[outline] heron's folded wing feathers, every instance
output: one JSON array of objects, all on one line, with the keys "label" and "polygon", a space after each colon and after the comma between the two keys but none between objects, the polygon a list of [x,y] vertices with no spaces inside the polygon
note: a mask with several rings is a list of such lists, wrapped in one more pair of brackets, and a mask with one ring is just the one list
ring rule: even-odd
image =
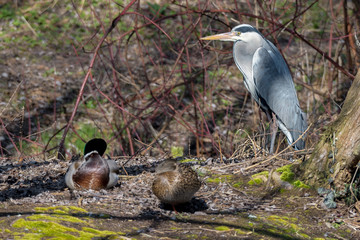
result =
[{"label": "heron's folded wing feathers", "polygon": [[[258,95],[262,104],[266,105],[271,111],[275,113],[278,119],[292,135],[292,139],[287,136],[291,144],[291,140],[296,140],[305,130],[307,126],[305,115],[301,110],[299,105],[294,87],[291,77],[283,74],[278,68],[283,66],[278,66],[279,63],[275,62],[268,51],[264,48],[258,48],[254,54],[252,67],[253,77]],[[295,147],[298,149],[304,149],[304,140],[299,140]]]}]

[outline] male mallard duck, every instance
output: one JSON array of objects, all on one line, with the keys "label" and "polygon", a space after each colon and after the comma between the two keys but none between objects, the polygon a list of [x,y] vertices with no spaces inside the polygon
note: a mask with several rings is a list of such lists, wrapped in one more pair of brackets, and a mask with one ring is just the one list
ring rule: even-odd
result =
[{"label": "male mallard duck", "polygon": [[182,164],[177,164],[176,160],[168,159],[162,163],[155,169],[156,177],[153,183],[152,188],[153,193],[158,197],[160,201],[164,203],[171,204],[174,210],[176,211],[174,205],[189,202],[195,193],[200,189],[201,183],[196,172],[189,166]]},{"label": "male mallard duck", "polygon": [[89,189],[98,190],[102,189],[109,188],[117,184],[118,178],[117,173],[119,169],[115,161],[111,160],[107,160],[102,157],[107,147],[106,142],[102,139],[98,138],[94,138],[86,143],[84,151],[84,157],[81,159],[72,163],[69,168],[65,176],[65,182],[67,186],[71,189]]}]

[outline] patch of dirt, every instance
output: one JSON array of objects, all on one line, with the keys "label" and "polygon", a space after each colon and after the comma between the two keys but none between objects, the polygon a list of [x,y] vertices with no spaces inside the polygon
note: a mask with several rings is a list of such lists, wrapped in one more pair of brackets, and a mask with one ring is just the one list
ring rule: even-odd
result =
[{"label": "patch of dirt", "polygon": [[[37,236],[38,238],[58,236],[87,237],[91,236],[101,238],[111,237],[127,239],[131,238],[142,239],[176,238],[185,239],[309,239],[315,238],[358,239],[360,235],[345,225],[344,220],[351,218],[350,214],[336,210],[328,210],[321,207],[321,199],[314,191],[305,189],[283,190],[279,189],[265,190],[264,185],[248,185],[250,178],[241,174],[239,170],[249,163],[236,160],[221,161],[216,159],[188,162],[199,174],[204,184],[190,203],[175,207],[178,213],[173,212],[171,207],[161,204],[151,191],[154,168],[161,160],[150,158],[137,158],[130,161],[123,169],[118,185],[111,189],[99,191],[71,191],[65,187],[64,176],[69,163],[51,159],[45,161],[38,159],[25,159],[21,161],[1,160],[0,167],[1,176],[0,183],[0,221],[1,225],[0,236],[4,239],[32,237]],[[120,158],[116,160],[120,165],[126,162],[128,158]],[[36,220],[41,220],[41,224]]]}]

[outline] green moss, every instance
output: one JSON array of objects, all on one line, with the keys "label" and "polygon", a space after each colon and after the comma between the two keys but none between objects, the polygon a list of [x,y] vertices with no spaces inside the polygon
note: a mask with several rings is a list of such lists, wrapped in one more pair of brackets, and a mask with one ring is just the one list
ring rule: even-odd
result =
[{"label": "green moss", "polygon": [[306,185],[306,184],[299,180],[297,180],[293,182],[293,184],[295,187],[302,188],[310,188],[310,186]]},{"label": "green moss", "polygon": [[[28,233],[24,233],[22,237],[18,239],[25,238],[29,238],[29,237],[33,238],[38,235],[38,239],[42,238],[43,237],[53,237],[71,239],[77,239],[78,235],[78,230],[77,230],[73,228],[66,227],[57,223],[40,221],[27,221],[24,219],[19,219],[11,225],[15,228],[24,228],[33,233],[36,233],[36,235],[30,233],[30,236],[28,236]],[[75,233],[75,235],[69,234],[71,233]]]},{"label": "green moss", "polygon": [[238,188],[239,188],[244,184],[241,182],[237,182],[233,184],[233,187]]},{"label": "green moss", "polygon": [[215,230],[222,231],[228,231],[231,229],[229,227],[225,226],[219,226],[215,228]]},{"label": "green moss", "polygon": [[225,106],[230,106],[231,105],[231,101],[224,99],[219,99],[221,100],[221,104]]},{"label": "green moss", "polygon": [[52,207],[35,207],[34,210],[39,213],[70,213],[68,212],[77,213],[88,213],[86,210],[75,206],[56,206]]},{"label": "green moss", "polygon": [[295,175],[292,171],[291,169],[292,167],[291,163],[290,165],[286,165],[277,169],[276,171],[280,173],[281,173],[280,179],[283,181],[289,182],[289,183],[298,188],[310,188],[310,186],[306,185],[306,184],[299,180],[295,180]]},{"label": "green moss", "polygon": [[244,235],[247,234],[246,232],[241,230],[242,229],[235,229],[235,232],[238,234]]},{"label": "green moss", "polygon": [[182,157],[183,155],[183,147],[177,147],[173,146],[172,148],[171,146],[171,155],[173,158]]},{"label": "green moss", "polygon": [[34,210],[38,213],[44,213],[53,212],[54,208],[55,209],[59,207],[35,207]]},{"label": "green moss", "polygon": [[332,226],[337,229],[340,228],[341,225],[345,223],[343,222],[339,222],[341,223],[333,223]]},{"label": "green moss", "polygon": [[277,172],[281,173],[280,179],[287,182],[292,183],[294,180],[295,175],[291,170],[292,165],[286,165],[282,167],[281,167],[276,170]]},{"label": "green moss", "polygon": [[296,218],[291,218],[284,216],[270,215],[272,216],[267,217],[266,219],[270,221],[278,228],[278,227],[282,227],[284,232],[292,234],[295,233],[300,235],[304,238],[307,239],[311,238],[309,236],[300,232],[304,230],[294,222],[298,222],[298,219]]},{"label": "green moss", "polygon": [[268,179],[269,173],[268,171],[264,171],[259,173],[258,173],[251,176],[252,179],[247,183],[250,185],[254,185],[254,184],[258,185],[263,183],[264,181],[264,177]]},{"label": "green moss", "polygon": [[220,178],[230,180],[233,178],[233,175],[228,174],[226,175],[220,175]]},{"label": "green moss", "polygon": [[206,179],[206,182],[210,183],[214,183],[218,184],[222,181],[221,180],[220,178],[210,178],[210,177]]},{"label": "green moss", "polygon": [[279,191],[280,193],[284,193],[288,191],[287,190],[283,188],[282,187]]},{"label": "green moss", "polygon": [[[40,221],[36,221],[21,219],[16,220],[11,226],[15,228],[20,228],[26,230],[26,233],[17,232],[13,235],[22,236],[17,239],[35,239],[50,238],[54,237],[58,239],[89,239],[97,237],[108,237],[112,235],[125,235],[121,232],[103,231],[99,230],[88,227],[84,227],[80,230],[62,225],[58,223],[47,221],[50,220],[55,220],[50,218],[45,218]],[[27,219],[31,219],[29,216]]]},{"label": "green moss", "polygon": [[55,210],[52,212],[59,214],[65,214],[68,213],[62,210]]},{"label": "green moss", "polygon": [[252,175],[253,178],[256,178],[258,176],[263,176],[268,177],[269,175],[269,171],[265,171]]},{"label": "green moss", "polygon": [[68,209],[73,212],[75,212],[88,213],[88,211],[79,207],[73,206],[69,206]]},{"label": "green moss", "polygon": [[254,184],[259,185],[263,183],[263,180],[259,178],[256,178],[251,180],[247,183],[250,185],[256,185]]},{"label": "green moss", "polygon": [[282,239],[292,239],[292,238],[289,234],[285,234],[281,229],[275,228],[268,228],[267,231],[268,231],[274,234],[274,235],[278,235],[282,237]]},{"label": "green moss", "polygon": [[280,177],[281,180],[288,182],[292,182],[294,179],[294,175],[295,177],[294,173],[290,172],[286,172],[288,171],[284,172],[283,172]]},{"label": "green moss", "polygon": [[206,182],[210,183],[214,183],[219,184],[221,182],[230,181],[233,177],[233,175],[213,175],[213,178],[210,177],[206,179]]},{"label": "green moss", "polygon": [[179,162],[184,163],[185,163],[197,161],[195,159],[191,159],[187,158],[188,159],[184,159]]},{"label": "green moss", "polygon": [[32,220],[45,220],[57,222],[66,221],[64,222],[80,223],[87,224],[87,222],[75,217],[67,215],[58,215],[60,214],[50,215],[52,216],[45,214],[37,214],[27,217],[27,219]]},{"label": "green moss", "polygon": [[[92,228],[92,222],[86,217],[82,219],[73,216],[70,214],[79,213],[87,213],[87,211],[81,208],[70,206],[58,206],[54,207],[38,207],[34,209],[40,214],[36,214],[29,216],[25,219],[17,219],[11,226],[22,230],[21,232],[12,232],[13,235],[18,236],[18,239],[42,239],[46,238],[67,239],[81,239],[104,238],[110,239],[120,235],[124,235],[123,232],[104,231]],[[76,222],[76,226],[82,227],[81,230],[71,227],[67,227],[74,225]]]},{"label": "green moss", "polygon": [[267,217],[267,219],[273,221],[271,222],[279,223],[283,225],[288,225],[292,223],[293,222],[295,222],[299,220],[296,218],[290,218],[285,216],[283,217],[275,215],[270,215],[272,216]]},{"label": "green moss", "polygon": [[301,230],[301,228],[297,225],[292,223],[290,224],[290,228],[293,232],[297,232]]},{"label": "green moss", "polygon": [[291,171],[291,169],[292,165],[290,163],[289,165],[285,165],[281,167],[280,166],[277,170],[276,168],[276,171],[281,173],[287,171]]},{"label": "green moss", "polygon": [[306,235],[308,234],[303,233],[299,233],[299,235],[306,239],[311,239],[310,236]]},{"label": "green moss", "polygon": [[295,87],[296,91],[300,91],[304,88],[300,85],[295,84]]}]

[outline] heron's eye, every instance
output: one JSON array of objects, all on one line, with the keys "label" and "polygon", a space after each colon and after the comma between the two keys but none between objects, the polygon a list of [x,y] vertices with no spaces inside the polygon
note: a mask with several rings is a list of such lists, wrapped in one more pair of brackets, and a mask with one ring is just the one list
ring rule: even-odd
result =
[{"label": "heron's eye", "polygon": [[239,36],[241,35],[241,32],[236,32],[236,35]]}]

